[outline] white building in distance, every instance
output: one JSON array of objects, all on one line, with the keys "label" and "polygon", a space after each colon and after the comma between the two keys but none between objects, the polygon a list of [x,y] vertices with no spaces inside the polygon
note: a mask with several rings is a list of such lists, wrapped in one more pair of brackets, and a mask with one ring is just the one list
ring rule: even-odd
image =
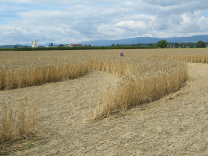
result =
[{"label": "white building in distance", "polygon": [[36,41],[32,41],[32,46],[33,48],[38,47],[38,40],[34,40]]}]

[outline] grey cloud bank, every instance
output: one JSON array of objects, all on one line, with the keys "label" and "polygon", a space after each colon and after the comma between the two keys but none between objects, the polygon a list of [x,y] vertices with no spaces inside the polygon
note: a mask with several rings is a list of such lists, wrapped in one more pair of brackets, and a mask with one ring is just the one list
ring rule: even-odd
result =
[{"label": "grey cloud bank", "polygon": [[157,37],[161,38],[168,37],[181,37],[197,35],[208,35],[208,16],[208,1],[204,0],[165,0],[128,0],[124,1],[116,0],[95,0],[82,1],[80,0],[74,1],[62,0],[58,1],[52,0],[35,0],[2,0],[0,3],[0,35],[0,45],[9,44],[26,44],[32,41],[38,39],[40,44],[43,44],[47,42],[64,43],[70,43],[94,40],[111,40],[138,37]]}]

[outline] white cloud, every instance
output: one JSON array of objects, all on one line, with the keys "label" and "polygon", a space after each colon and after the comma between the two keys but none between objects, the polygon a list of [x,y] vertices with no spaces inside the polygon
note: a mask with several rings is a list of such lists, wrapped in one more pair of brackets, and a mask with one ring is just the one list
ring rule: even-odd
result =
[{"label": "white cloud", "polygon": [[121,28],[114,27],[114,25],[110,25],[109,23],[109,25],[105,24],[101,24],[103,25],[99,25],[97,29],[98,35],[97,35],[101,40],[103,36],[106,38],[110,39],[111,38],[117,38],[118,35],[119,37],[122,36],[123,33],[125,33],[125,30]]},{"label": "white cloud", "polygon": [[1,22],[0,25],[0,34],[1,32],[0,44],[13,44],[20,43],[22,44],[30,42],[30,40],[38,39],[40,43],[44,43],[50,41],[61,43],[80,42],[84,40],[109,39],[115,39],[142,36],[162,37],[183,36],[189,36],[193,34],[208,34],[208,30],[207,26],[208,22],[208,18],[201,15],[208,12],[208,1],[200,0],[197,1],[193,0],[166,0],[126,0],[122,1],[118,0],[93,0],[83,1],[79,0],[75,1],[62,0],[58,1],[54,0],[1,0],[0,17]]},{"label": "white cloud", "polygon": [[8,3],[15,4],[19,4],[32,3],[32,0],[8,0],[4,1],[2,0],[2,3]]},{"label": "white cloud", "polygon": [[145,30],[146,26],[146,23],[142,21],[138,21],[131,20],[127,21],[122,21],[118,23],[115,24],[115,26],[120,27],[124,29],[139,30],[137,29]]}]

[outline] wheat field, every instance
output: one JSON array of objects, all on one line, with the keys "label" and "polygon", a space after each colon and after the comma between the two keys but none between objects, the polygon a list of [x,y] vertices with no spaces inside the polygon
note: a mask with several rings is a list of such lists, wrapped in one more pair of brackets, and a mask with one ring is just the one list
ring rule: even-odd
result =
[{"label": "wheat field", "polygon": [[[176,91],[182,87],[188,78],[186,62],[196,62],[207,63],[207,53],[206,49],[169,49],[141,50],[124,50],[125,57],[120,57],[117,50],[86,50],[64,51],[48,51],[8,52],[0,52],[0,89],[2,93],[6,90],[34,86],[52,82],[64,81],[70,79],[74,79],[86,75],[92,70],[105,72],[113,74],[118,80],[116,87],[108,86],[107,92],[103,94],[101,99],[98,104],[94,109],[94,114],[92,114],[92,119],[95,120],[101,119],[109,116],[110,114],[128,109],[136,105],[150,102],[158,99],[168,94]],[[20,108],[13,109],[14,104],[11,104],[8,98],[5,103],[0,102],[0,138],[1,142],[5,142],[34,134],[35,124],[36,124],[35,119],[36,112],[35,103],[29,100],[21,99],[15,106]]]}]

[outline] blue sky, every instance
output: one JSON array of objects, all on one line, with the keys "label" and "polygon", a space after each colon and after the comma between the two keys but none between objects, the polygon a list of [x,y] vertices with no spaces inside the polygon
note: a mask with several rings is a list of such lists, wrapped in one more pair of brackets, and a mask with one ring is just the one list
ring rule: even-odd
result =
[{"label": "blue sky", "polygon": [[208,11],[201,11],[202,15],[206,18],[208,18]]},{"label": "blue sky", "polygon": [[91,40],[120,39],[138,37],[174,37],[200,35],[208,35],[208,0],[125,0],[75,0],[77,1],[68,0],[0,0],[0,45],[11,44],[26,44],[31,43],[32,40],[39,40],[40,45],[50,42],[61,44],[74,43]]}]

